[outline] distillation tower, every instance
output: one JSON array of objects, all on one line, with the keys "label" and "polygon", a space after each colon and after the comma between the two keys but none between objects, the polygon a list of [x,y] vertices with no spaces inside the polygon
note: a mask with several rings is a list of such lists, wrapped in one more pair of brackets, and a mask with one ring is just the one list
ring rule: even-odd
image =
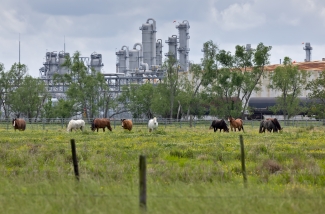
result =
[{"label": "distillation tower", "polygon": [[313,49],[310,44],[310,42],[306,42],[305,45],[306,46],[302,48],[306,51],[306,55],[305,62],[310,62],[311,60],[311,50]]}]

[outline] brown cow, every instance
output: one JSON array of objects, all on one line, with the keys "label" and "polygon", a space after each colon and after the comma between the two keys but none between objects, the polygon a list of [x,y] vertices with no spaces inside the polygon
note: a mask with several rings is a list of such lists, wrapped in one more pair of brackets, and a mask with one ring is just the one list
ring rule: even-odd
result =
[{"label": "brown cow", "polygon": [[122,125],[123,128],[128,130],[131,131],[132,129],[132,121],[127,119],[121,119]]},{"label": "brown cow", "polygon": [[242,119],[239,118],[235,119],[233,117],[229,116],[228,119],[228,120],[230,124],[231,131],[233,131],[233,128],[236,133],[236,129],[237,127],[238,131],[241,131],[242,128],[243,132],[244,132],[243,122]]},{"label": "brown cow", "polygon": [[18,130],[23,131],[26,129],[26,123],[24,119],[20,119],[16,118],[12,120],[12,125],[14,128],[16,132],[17,128]]},{"label": "brown cow", "polygon": [[91,130],[94,131],[96,130],[94,129],[97,129],[97,133],[99,128],[103,128],[103,132],[105,132],[105,128],[107,127],[111,132],[112,130],[110,123],[110,120],[106,118],[95,118],[92,123],[91,126]]}]

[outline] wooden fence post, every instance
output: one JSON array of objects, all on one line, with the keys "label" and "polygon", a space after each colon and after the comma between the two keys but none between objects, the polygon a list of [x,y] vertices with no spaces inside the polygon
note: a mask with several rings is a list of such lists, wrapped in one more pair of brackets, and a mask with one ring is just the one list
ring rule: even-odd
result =
[{"label": "wooden fence post", "polygon": [[147,200],[146,187],[146,157],[140,154],[139,159],[139,195],[140,208],[144,210],[148,209],[147,208],[146,205]]},{"label": "wooden fence post", "polygon": [[73,139],[71,139],[70,142],[71,142],[72,156],[74,171],[76,179],[79,181],[79,175],[78,164],[76,152],[75,140]]},{"label": "wooden fence post", "polygon": [[244,136],[240,135],[240,139],[241,151],[241,156],[242,170],[244,185],[246,188],[247,186],[247,177],[245,163],[245,157],[244,148],[243,137]]}]

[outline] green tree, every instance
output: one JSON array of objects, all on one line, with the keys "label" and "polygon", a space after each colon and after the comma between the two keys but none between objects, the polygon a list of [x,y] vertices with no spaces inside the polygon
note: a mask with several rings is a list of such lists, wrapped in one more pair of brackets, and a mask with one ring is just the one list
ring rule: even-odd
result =
[{"label": "green tree", "polygon": [[158,84],[154,89],[154,95],[152,101],[152,111],[160,115],[165,118],[171,117],[170,116],[171,109],[170,106],[170,93],[169,95],[170,90],[168,89],[168,85],[163,83]]},{"label": "green tree", "polygon": [[44,104],[48,96],[48,93],[45,86],[44,82],[38,79],[34,78],[30,76],[27,76],[22,79],[22,81],[20,85],[15,91],[11,93],[11,109],[16,113],[17,117],[22,113],[28,117],[31,121],[31,118],[35,118],[35,120],[39,117],[42,110]]},{"label": "green tree", "polygon": [[325,112],[325,71],[323,71],[319,74],[321,75],[316,79],[313,80],[308,83],[306,89],[311,91],[310,92],[308,95],[308,98],[312,100],[314,101],[312,102],[309,110],[310,110],[309,114],[312,114],[317,116],[317,118],[323,118],[324,120]]},{"label": "green tree", "polygon": [[3,64],[1,62],[0,65],[0,95],[1,107],[3,108],[4,112],[5,118],[9,118],[9,113],[10,115],[9,108],[9,104],[8,106],[9,98],[8,94],[10,91],[12,86],[11,85],[10,79],[9,77],[9,73],[8,73],[4,71],[5,69]]},{"label": "green tree", "polygon": [[179,91],[179,78],[178,74],[179,70],[179,65],[178,65],[176,60],[173,56],[169,56],[165,61],[163,65],[164,70],[166,70],[166,75],[162,83],[158,84],[154,91],[154,95],[152,107],[153,107],[153,110],[159,114],[167,117],[168,116],[169,116],[171,120],[175,115],[174,116],[175,106],[175,98],[177,95]]},{"label": "green tree", "polygon": [[57,103],[53,105],[53,113],[54,117],[63,118],[68,118],[72,117],[75,113],[75,111],[73,107],[74,103],[70,100],[63,99],[61,98],[60,100],[59,98]]},{"label": "green tree", "polygon": [[150,83],[146,83],[141,85],[135,84],[128,85],[123,87],[123,91],[120,97],[119,96],[119,101],[124,104],[124,105],[133,115],[133,117],[138,118],[144,115],[148,118],[152,118],[153,117],[153,113],[151,108],[154,89],[153,85]]},{"label": "green tree", "polygon": [[202,99],[200,90],[202,90],[208,86],[214,81],[217,76],[217,70],[216,57],[218,50],[218,46],[211,41],[203,43],[203,49],[204,55],[201,60],[201,64],[192,64],[189,71],[189,76],[182,79],[183,80],[181,86],[182,90],[180,94],[182,98],[178,98],[185,104],[185,110],[187,110],[187,118],[191,114],[199,116],[203,115],[205,112],[204,106],[207,106],[206,102]]},{"label": "green tree", "polygon": [[243,81],[243,76],[240,72],[236,71],[232,71],[227,68],[222,68],[218,70],[217,77],[212,86],[207,90],[209,99],[211,103],[211,107],[210,110],[212,114],[220,115],[218,116],[222,117],[226,117],[230,115],[234,117],[239,117],[242,110],[242,104],[238,97],[239,97],[240,91],[238,90]]},{"label": "green tree", "polygon": [[305,89],[307,84],[308,74],[305,70],[299,70],[298,67],[292,64],[292,60],[288,57],[285,57],[283,61],[283,66],[279,66],[273,71],[275,72],[270,73],[270,83],[268,87],[271,89],[279,91],[281,94],[277,99],[276,105],[271,108],[274,112],[282,111],[285,118],[289,119],[291,117],[297,114],[306,110],[305,107],[301,106],[299,102],[299,97],[304,89]]},{"label": "green tree", "polygon": [[[233,55],[229,52],[222,50],[217,54],[217,60],[221,67],[219,70],[227,69],[223,72],[220,72],[218,79],[220,80],[219,83],[221,87],[227,86],[223,91],[225,97],[223,98],[225,108],[227,109],[223,109],[224,113],[229,112],[229,106],[236,106],[234,114],[243,117],[246,110],[248,106],[248,102],[253,92],[261,90],[261,77],[264,76],[265,65],[269,64],[269,60],[271,48],[270,46],[266,46],[262,43],[259,43],[256,49],[250,49],[248,50],[243,46],[236,45],[235,50],[235,54]],[[234,96],[232,99],[229,99],[229,95]],[[228,72],[234,73],[232,75],[226,74]],[[235,103],[241,104],[242,108]],[[225,78],[228,81],[224,82]],[[230,108],[234,110],[233,107]],[[231,104],[229,101],[231,100]]]},{"label": "green tree", "polygon": [[[12,112],[12,102],[14,102],[14,99],[12,98],[13,94],[17,88],[19,88],[23,81],[24,76],[27,72],[27,66],[23,64],[19,64],[15,63],[11,67],[11,69],[7,72],[4,71],[4,67],[5,66],[1,65],[0,76],[0,97],[2,108],[4,109],[5,117],[8,118]],[[20,116],[20,112],[16,112],[16,116],[18,117]]]},{"label": "green tree", "polygon": [[51,118],[55,118],[56,116],[54,110],[54,106],[52,105],[54,105],[52,101],[52,97],[50,96],[48,96],[46,101],[43,106],[42,117],[48,118],[48,120]]},{"label": "green tree", "polygon": [[86,113],[88,119],[93,117],[98,114],[99,110],[103,109],[105,97],[104,96],[108,89],[107,83],[105,81],[104,76],[100,73],[91,68],[90,73],[84,63],[80,58],[80,54],[77,50],[74,54],[72,58],[67,57],[66,62],[62,65],[68,68],[70,72],[63,75],[55,74],[54,79],[56,83],[60,83],[67,84],[68,88],[66,91],[66,98],[71,101],[75,114],[81,114]]},{"label": "green tree", "polygon": [[270,52],[272,48],[271,46],[266,46],[262,43],[259,43],[256,49],[246,51],[243,47],[239,48],[236,48],[236,57],[240,62],[244,62],[239,64],[243,73],[244,77],[241,87],[241,98],[243,105],[242,118],[244,114],[248,107],[248,103],[253,91],[261,91],[261,77],[265,75],[265,66],[269,64]]}]

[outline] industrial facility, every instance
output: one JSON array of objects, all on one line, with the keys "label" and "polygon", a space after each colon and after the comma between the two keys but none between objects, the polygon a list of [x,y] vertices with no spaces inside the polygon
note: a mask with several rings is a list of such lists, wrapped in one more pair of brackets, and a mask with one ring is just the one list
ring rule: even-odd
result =
[{"label": "industrial facility", "polygon": [[[140,27],[142,34],[142,41],[130,46],[121,43],[121,49],[115,53],[117,57],[116,68],[116,73],[103,73],[112,93],[120,93],[123,85],[133,83],[141,84],[146,82],[150,82],[153,84],[159,83],[164,77],[163,62],[163,39],[157,39],[157,31],[156,20],[149,18]],[[190,26],[188,21],[184,20],[183,22],[176,25],[176,29],[178,29],[178,35],[172,35],[164,42],[168,44],[168,52],[164,54],[166,57],[173,56],[177,61],[180,72],[185,72],[189,70],[189,37],[189,30]],[[62,74],[69,72],[63,65],[69,53],[61,50],[58,54],[56,51],[46,52],[44,66],[39,70],[40,78],[46,82],[49,91],[53,93],[54,97],[61,96],[57,94],[64,92],[66,88],[65,86],[58,86],[53,83],[53,76],[55,73]],[[88,57],[79,57],[84,62],[88,69],[94,69],[101,72],[104,65],[102,62],[102,55],[94,52]]]},{"label": "industrial facility", "polygon": [[[110,89],[110,93],[116,94],[121,92],[123,85],[127,85],[131,83],[140,84],[148,82],[153,84],[157,84],[164,78],[165,74],[163,66],[164,61],[163,56],[168,57],[172,56],[177,60],[178,70],[184,75],[188,75],[190,65],[189,60],[189,54],[190,50],[189,45],[189,30],[190,26],[187,19],[175,26],[179,34],[173,34],[165,40],[167,47],[167,51],[163,52],[163,39],[157,36],[157,26],[156,21],[152,18],[148,18],[139,28],[142,36],[142,40],[132,45],[122,44],[120,50],[115,51],[116,59],[116,64],[115,73],[104,73],[102,69],[104,65],[101,54],[94,52],[88,57],[80,57],[88,69],[94,69],[97,71],[102,72]],[[55,85],[53,82],[53,74],[64,74],[69,72],[67,68],[62,65],[70,54],[61,50],[58,54],[56,51],[46,52],[43,67],[39,70],[40,78],[44,80],[48,86],[48,90],[52,93],[54,98],[59,98],[67,88],[67,86],[61,85]],[[268,87],[269,83],[269,73],[274,71],[277,66],[281,66],[281,59],[279,64],[269,65],[265,67],[266,75],[262,77],[261,82],[262,90],[253,93],[249,105],[251,108],[255,108],[255,115],[257,116],[266,112],[270,113],[269,107],[275,105],[275,97],[280,96],[279,92],[273,91]],[[320,72],[325,70],[325,60],[323,57],[322,61],[311,61],[311,54],[312,48],[310,42],[306,42],[304,48],[306,56],[304,62],[294,62],[299,68],[307,71],[310,75],[309,80],[317,79]],[[246,51],[252,50],[251,44],[246,44]],[[303,91],[302,97],[306,97],[309,91]],[[258,108],[255,104],[258,103]]]}]

